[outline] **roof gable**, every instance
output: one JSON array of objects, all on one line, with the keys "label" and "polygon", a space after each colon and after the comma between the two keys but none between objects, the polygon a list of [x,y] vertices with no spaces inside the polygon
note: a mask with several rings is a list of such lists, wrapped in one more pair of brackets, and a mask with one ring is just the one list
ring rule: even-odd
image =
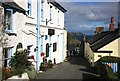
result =
[{"label": "roof gable", "polygon": [[[93,37],[93,39],[90,40],[93,40],[93,41],[90,41],[90,46],[91,48],[94,52],[101,48],[104,46],[115,40],[116,39],[120,37],[120,35],[117,28],[115,31],[111,31],[111,32],[109,32],[103,35],[103,38],[101,34],[99,34],[97,36]],[[94,39],[96,39],[96,41],[94,41]],[[97,36],[99,37],[97,38]],[[97,40],[99,38],[99,40]],[[91,43],[91,42],[93,42]]]}]

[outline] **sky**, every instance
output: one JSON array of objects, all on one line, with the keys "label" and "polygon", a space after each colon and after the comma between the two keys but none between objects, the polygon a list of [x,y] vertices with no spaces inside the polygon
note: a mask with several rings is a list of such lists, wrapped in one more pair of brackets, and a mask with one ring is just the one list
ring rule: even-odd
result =
[{"label": "sky", "polygon": [[83,34],[92,35],[93,35],[96,27],[100,27],[101,26],[105,27],[106,32],[108,29],[109,31],[109,25],[111,21],[110,22],[111,17],[114,17],[115,21],[115,28],[117,28],[118,18],[118,0],[103,0],[99,1],[95,0],[55,0],[64,7],[67,11],[65,14],[65,28],[66,28],[68,32],[82,32]]}]

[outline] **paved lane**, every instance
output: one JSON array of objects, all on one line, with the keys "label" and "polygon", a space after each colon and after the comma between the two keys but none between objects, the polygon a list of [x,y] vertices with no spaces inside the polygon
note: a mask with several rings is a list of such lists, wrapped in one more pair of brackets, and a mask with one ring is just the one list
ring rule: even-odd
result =
[{"label": "paved lane", "polygon": [[89,66],[89,65],[85,59],[80,57],[70,57],[68,62],[66,62],[59,64],[53,68],[46,71],[37,75],[35,79],[80,79],[80,81],[86,81],[91,79],[95,79],[99,80],[97,76],[96,77],[96,73],[95,75],[89,68],[88,70]]}]

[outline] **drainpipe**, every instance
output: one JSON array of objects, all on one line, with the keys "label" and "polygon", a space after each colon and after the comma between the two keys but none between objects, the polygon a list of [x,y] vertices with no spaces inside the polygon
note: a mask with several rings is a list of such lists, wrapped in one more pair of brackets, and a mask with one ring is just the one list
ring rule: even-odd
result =
[{"label": "drainpipe", "polygon": [[39,71],[40,61],[40,50],[41,52],[40,45],[40,4],[41,0],[37,0],[37,29],[36,27],[37,33],[37,47],[36,58],[37,64],[36,62],[36,67],[37,73]]},{"label": "drainpipe", "polygon": [[49,54],[49,60],[52,60],[52,55],[51,57],[52,53],[51,55],[52,51],[52,46],[51,39],[51,35],[49,35],[49,42],[50,44],[49,51],[50,49]]}]

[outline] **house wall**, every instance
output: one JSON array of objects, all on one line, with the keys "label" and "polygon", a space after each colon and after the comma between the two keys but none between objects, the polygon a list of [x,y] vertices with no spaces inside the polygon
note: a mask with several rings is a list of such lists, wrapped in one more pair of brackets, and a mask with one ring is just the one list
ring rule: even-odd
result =
[{"label": "house wall", "polygon": [[[88,60],[90,63],[92,61],[93,63],[92,64],[94,67],[94,62],[95,62],[101,58],[101,57],[105,56],[109,56],[110,55],[111,56],[120,57],[120,56],[119,52],[120,54],[119,50],[119,46],[120,38],[117,39],[110,43],[99,49],[98,51],[113,51],[113,53],[97,53],[92,51],[89,45],[89,43],[85,43],[85,54],[84,55]],[[93,60],[91,60],[91,59],[92,59]]]},{"label": "house wall", "polygon": [[[109,56],[109,53],[94,53],[94,62],[98,61],[100,58],[105,56]],[[100,57],[100,56],[101,56],[101,57]]]},{"label": "house wall", "polygon": [[[64,13],[62,11],[55,7],[50,3],[48,4],[47,0],[45,0],[44,5],[44,15],[43,20],[41,17],[40,26],[40,46],[41,52],[39,53],[43,52],[46,53],[46,45],[47,43],[51,44],[49,55],[49,57],[47,57],[47,60],[51,60],[50,59],[54,62],[54,57],[57,63],[63,62],[66,56],[66,51],[67,31],[64,30]],[[13,35],[9,36],[9,38],[11,41],[9,42],[9,46],[6,47],[12,47],[12,55],[9,57],[13,56],[13,55],[16,50],[17,45],[18,43],[22,43],[23,47],[23,49],[27,49],[27,46],[32,45],[30,49],[30,51],[31,51],[29,56],[34,55],[35,59],[35,61],[37,60],[36,57],[36,51],[33,50],[37,47],[36,43],[37,41],[36,39],[37,33],[36,29],[37,25],[37,0],[31,0],[32,2],[32,14],[31,16],[27,15],[24,15],[24,14],[17,11],[13,14],[13,19],[14,33],[18,36]],[[28,10],[27,6],[28,6],[27,0],[24,1],[14,0],[14,2],[26,10]],[[52,35],[51,38],[48,34],[48,28],[56,30],[55,31],[55,35]],[[52,7],[52,21],[49,21],[50,18],[50,4]],[[53,43],[57,43],[57,49],[54,53],[53,50]],[[44,61],[43,60],[43,57],[40,57],[40,62]],[[58,22],[58,10],[59,12],[59,25]],[[46,18],[48,22],[49,20],[48,24],[46,26]],[[36,68],[36,62],[33,62],[33,63],[35,66]],[[44,38],[47,36],[47,39]],[[32,59],[31,61],[33,61]]]},{"label": "house wall", "polygon": [[119,48],[118,47],[119,43],[118,45],[119,41],[119,38],[115,40],[106,45],[98,50],[99,51],[112,51],[114,52],[109,55],[111,56],[120,57],[119,54],[119,50],[118,52]]},{"label": "house wall", "polygon": [[93,67],[94,65],[94,52],[91,50],[90,45],[88,42],[86,43],[85,44],[85,55],[84,55],[88,60],[88,62],[92,64]]}]

